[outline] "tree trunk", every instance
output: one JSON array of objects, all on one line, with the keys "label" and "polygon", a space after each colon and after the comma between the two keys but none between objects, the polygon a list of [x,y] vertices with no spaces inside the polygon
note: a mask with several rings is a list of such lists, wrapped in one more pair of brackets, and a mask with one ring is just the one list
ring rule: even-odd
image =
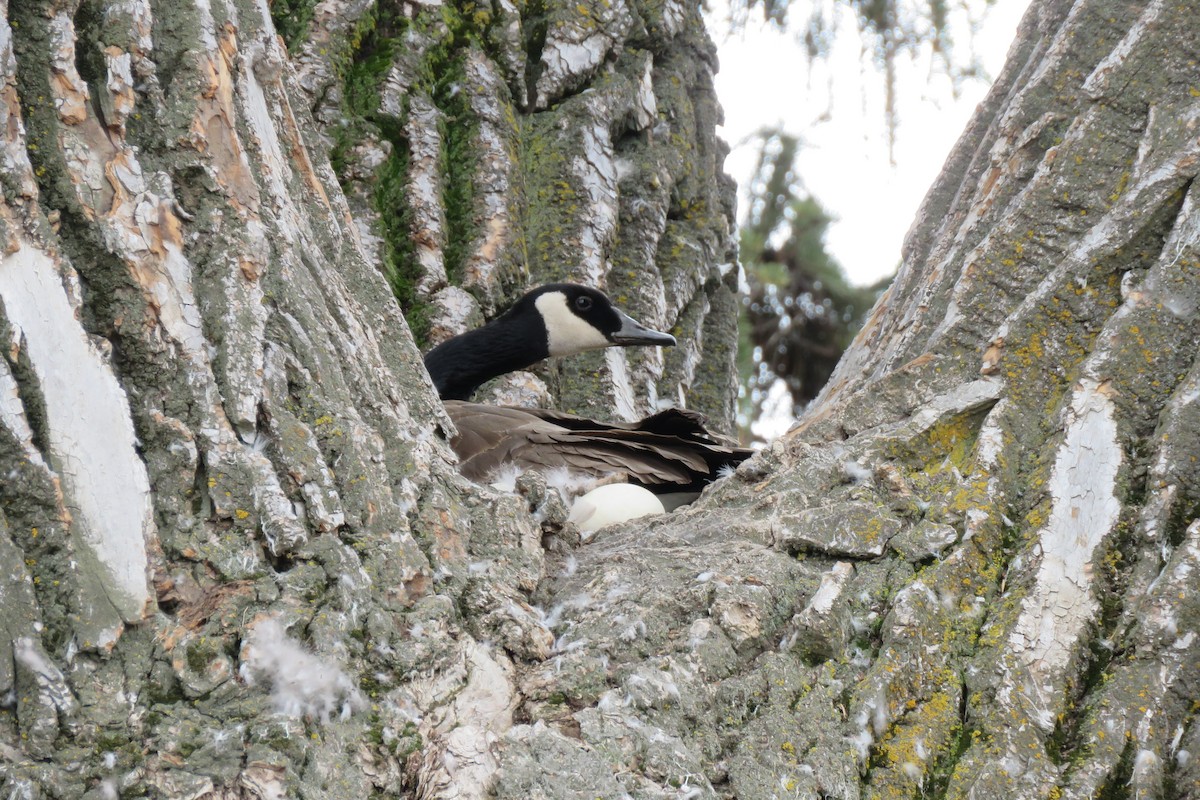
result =
[{"label": "tree trunk", "polygon": [[679,4],[379,5],[367,2],[288,3],[70,0],[0,4],[3,134],[0,289],[0,544],[10,565],[0,607],[0,690],[5,792],[23,796],[277,797],[480,796],[497,776],[496,748],[521,707],[517,675],[552,656],[555,636],[527,598],[545,576],[545,553],[528,498],[485,492],[458,477],[442,435],[450,429],[392,291],[428,341],[458,331],[534,282],[569,278],[602,285],[647,323],[676,327],[686,344],[669,354],[615,351],[524,378],[536,397],[577,409],[638,416],[662,398],[695,404],[728,426],[734,399],[732,183],[718,171],[725,150],[714,138],[713,54],[696,9]]},{"label": "tree trunk", "polygon": [[33,797],[888,797],[1184,797],[1200,795],[1198,697],[1200,373],[1197,367],[1200,114],[1194,3],[1047,2],[1028,13],[1007,67],[951,157],[913,227],[900,276],[801,425],[684,511],[606,531],[585,546],[561,528],[562,506],[534,479],[516,496],[462,481],[442,439],[448,427],[394,295],[424,342],[455,332],[533,283],[567,277],[603,285],[639,318],[674,329],[684,344],[666,356],[618,350],[547,367],[497,389],[593,414],[637,416],[663,400],[683,401],[728,425],[732,407],[732,185],[720,174],[711,53],[695,8],[670,1],[380,7],[364,0],[285,3],[1,1],[3,255],[0,270],[0,543],[11,566],[0,593],[1,772],[8,794]]}]

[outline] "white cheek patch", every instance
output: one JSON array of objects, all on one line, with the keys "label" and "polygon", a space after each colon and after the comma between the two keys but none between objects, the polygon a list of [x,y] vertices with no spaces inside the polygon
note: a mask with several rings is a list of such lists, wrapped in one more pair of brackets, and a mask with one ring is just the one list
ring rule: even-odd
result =
[{"label": "white cheek patch", "polygon": [[607,340],[602,332],[570,310],[566,296],[561,292],[556,291],[543,294],[536,299],[535,305],[542,317],[548,334],[548,350],[550,356],[565,356],[588,350],[609,347],[612,343]]}]

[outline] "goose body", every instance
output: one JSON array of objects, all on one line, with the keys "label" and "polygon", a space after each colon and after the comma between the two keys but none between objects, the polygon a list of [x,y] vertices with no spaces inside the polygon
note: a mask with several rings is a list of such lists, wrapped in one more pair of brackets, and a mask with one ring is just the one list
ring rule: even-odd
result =
[{"label": "goose body", "polygon": [[706,430],[702,414],[671,408],[633,423],[606,423],[547,409],[516,408],[446,400],[445,407],[459,432],[450,442],[460,460],[459,471],[469,479],[483,483],[509,464],[522,469],[551,470],[565,468],[568,472],[598,479],[623,474],[629,482],[661,495],[680,495],[663,501],[673,507],[697,494],[706,484],[716,479],[724,466],[736,466],[753,452],[724,442]]},{"label": "goose body", "polygon": [[593,289],[569,284],[553,284],[531,291],[503,315],[487,325],[443,342],[428,353],[424,362],[458,432],[450,443],[460,460],[459,471],[469,479],[484,483],[505,468],[548,470],[564,468],[571,473],[599,479],[617,475],[660,496],[669,509],[691,499],[725,467],[734,466],[751,455],[753,451],[731,445],[706,430],[702,414],[672,408],[632,423],[607,423],[547,409],[487,405],[468,401],[477,388],[493,377],[529,366],[549,356],[559,356],[612,346],[674,345],[674,337],[645,327],[614,307],[605,295]]}]

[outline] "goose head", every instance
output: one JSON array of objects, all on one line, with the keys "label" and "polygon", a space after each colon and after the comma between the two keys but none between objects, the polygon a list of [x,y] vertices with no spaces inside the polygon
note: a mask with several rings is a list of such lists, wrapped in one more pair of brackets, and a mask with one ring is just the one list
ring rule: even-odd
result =
[{"label": "goose head", "polygon": [[[547,355],[557,357],[571,355],[589,350],[617,346],[654,345],[673,346],[677,342],[672,335],[648,328],[621,311],[601,291],[574,284],[551,284],[530,292],[508,313],[529,314],[530,318],[539,320],[544,333]],[[531,314],[526,306],[527,302],[532,304],[535,314]]]},{"label": "goose head", "polygon": [[480,385],[496,376],[527,367],[548,357],[559,357],[601,348],[646,345],[672,346],[677,343],[673,336],[646,327],[615,307],[608,297],[596,289],[569,283],[557,283],[542,286],[527,293],[502,315],[485,326],[449,339],[431,350],[425,357],[425,365],[442,399],[468,400]]}]

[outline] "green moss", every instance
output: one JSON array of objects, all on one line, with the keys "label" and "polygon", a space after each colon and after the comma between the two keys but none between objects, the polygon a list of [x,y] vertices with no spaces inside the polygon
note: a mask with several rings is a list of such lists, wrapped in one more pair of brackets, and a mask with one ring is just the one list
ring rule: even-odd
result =
[{"label": "green moss", "polygon": [[370,119],[378,112],[380,103],[380,89],[392,64],[399,45],[398,38],[407,28],[406,19],[386,9],[371,11],[360,20],[349,40],[350,49],[340,70],[343,81],[343,109],[354,119]]},{"label": "green moss", "polygon": [[522,178],[528,200],[526,225],[526,250],[529,272],[538,280],[561,274],[561,265],[573,263],[578,257],[564,234],[569,226],[563,218],[578,206],[575,187],[564,177],[570,175],[567,158],[571,148],[559,141],[561,134],[556,125],[557,113],[533,114],[524,120],[521,131],[522,159]]},{"label": "green moss", "polygon": [[382,267],[389,284],[404,314],[418,346],[423,348],[427,342],[429,326],[429,309],[421,300],[416,291],[422,272],[412,239],[413,213],[406,196],[407,181],[410,159],[406,140],[399,133],[392,139],[393,151],[377,172],[372,200],[374,208],[379,215],[383,242]]},{"label": "green moss", "polygon": [[[423,274],[413,242],[413,215],[406,196],[412,157],[404,127],[405,107],[398,118],[380,113],[380,90],[395,62],[414,57],[417,79],[408,94],[423,94],[431,98],[442,114],[439,124],[441,151],[438,165],[443,187],[442,204],[446,218],[443,261],[451,282],[458,282],[475,235],[474,182],[476,158],[473,149],[478,130],[464,89],[466,49],[482,39],[492,15],[469,4],[460,9],[444,6],[410,20],[392,8],[381,6],[363,18],[350,41],[350,48],[339,69],[343,85],[343,124],[335,132],[330,159],[344,187],[348,189],[347,167],[351,151],[369,136],[391,144],[391,152],[376,172],[370,191],[370,203],[379,216],[379,235],[383,241],[381,267],[420,347],[427,343],[430,310],[416,291]],[[413,39],[431,44],[414,56]]]},{"label": "green moss", "polygon": [[343,121],[341,126],[333,131],[334,142],[330,152],[331,163],[344,185],[348,153],[367,136],[378,132],[379,122],[380,88],[391,66],[396,47],[396,37],[403,32],[404,18],[397,19],[386,13],[382,19],[373,11],[363,16],[348,40],[349,50],[336,60],[342,83],[342,101]]},{"label": "green moss", "polygon": [[407,723],[396,743],[394,750],[395,754],[402,759],[406,759],[413,754],[419,751],[424,746],[423,738],[413,723]]},{"label": "green moss", "polygon": [[945,750],[939,754],[928,772],[925,780],[923,796],[935,798],[944,797],[961,759],[976,740],[978,733],[976,729],[965,727],[958,727]]},{"label": "green moss", "polygon": [[220,646],[215,640],[202,638],[189,644],[186,653],[186,657],[189,669],[195,672],[203,672],[208,666],[220,653]]},{"label": "green moss", "polygon": [[276,30],[283,38],[290,52],[294,54],[307,38],[308,28],[313,18],[317,0],[270,0],[270,13]]},{"label": "green moss", "polygon": [[1129,738],[1124,747],[1117,765],[1109,774],[1109,779],[1094,795],[1095,800],[1126,800],[1132,796],[1131,785],[1135,753],[1137,749],[1137,744],[1133,738]]},{"label": "green moss", "polygon": [[377,171],[371,194],[372,205],[380,217],[380,235],[383,240],[381,267],[419,344],[424,343],[429,323],[415,296],[415,283],[419,270],[411,240],[411,212],[406,199],[406,187],[409,164],[408,149],[401,121],[379,115],[381,88],[400,46],[400,38],[408,28],[408,20],[388,9],[376,9],[363,17],[349,41],[351,48],[340,67],[343,87],[343,125],[334,131],[334,142],[330,155],[331,163],[344,188],[348,188],[347,169],[350,152],[367,137],[378,137],[392,144],[391,153]]},{"label": "green moss", "polygon": [[549,18],[544,0],[526,0],[522,14],[522,27],[525,39],[526,55],[526,86],[535,87],[542,69],[542,55],[549,27]]},{"label": "green moss", "polygon": [[443,180],[443,206],[446,218],[444,261],[446,271],[451,283],[460,283],[467,256],[476,232],[474,200],[476,195],[474,179],[477,160],[474,143],[479,132],[461,84],[466,80],[464,63],[460,60],[454,60],[447,64],[442,78],[434,88],[433,96],[435,103],[445,114],[439,122],[442,147],[440,169]]},{"label": "green moss", "polygon": [[96,734],[95,743],[95,750],[102,752],[115,752],[130,744],[129,736],[124,731],[101,731]]},{"label": "green moss", "polygon": [[373,699],[386,695],[387,687],[380,681],[379,677],[373,674],[364,673],[359,678],[359,687],[363,694]]}]

